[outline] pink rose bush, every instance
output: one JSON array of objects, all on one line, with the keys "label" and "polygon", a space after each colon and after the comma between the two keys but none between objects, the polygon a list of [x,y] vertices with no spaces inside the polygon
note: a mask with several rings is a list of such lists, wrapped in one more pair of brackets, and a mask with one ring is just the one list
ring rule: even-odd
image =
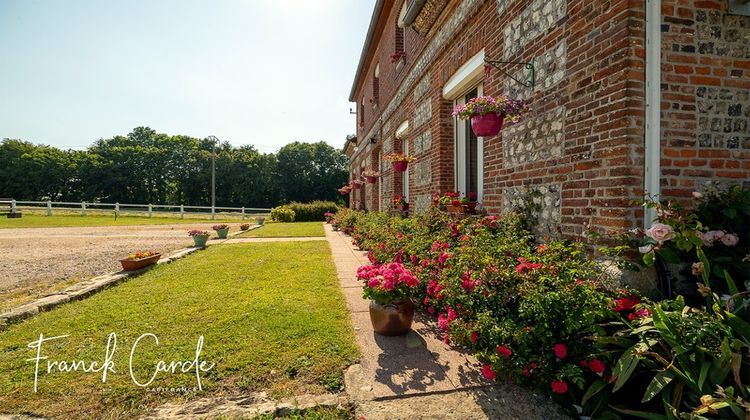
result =
[{"label": "pink rose bush", "polygon": [[[383,272],[394,264],[412,273],[417,282],[407,275],[414,302],[427,314],[434,317],[438,336],[446,343],[467,348],[482,361],[481,374],[489,380],[512,380],[554,396],[565,404],[579,403],[589,383],[608,374],[612,362],[607,355],[598,354],[593,341],[584,339],[600,333],[599,323],[616,318],[614,298],[618,295],[606,291],[600,281],[602,273],[597,264],[587,258],[582,245],[555,241],[539,244],[523,229],[519,215],[455,218],[435,211],[409,218],[400,218],[378,213],[361,214],[353,225],[352,238],[366,251],[372,264],[361,267],[357,276],[378,294],[397,286],[384,283],[389,276]],[[592,368],[579,366],[579,360],[597,360]],[[554,390],[549,384],[557,380]]]},{"label": "pink rose bush", "polygon": [[366,265],[360,267],[357,271],[357,277],[365,283],[363,295],[366,299],[371,299],[380,304],[385,304],[397,302],[401,302],[413,296],[414,292],[419,284],[418,280],[411,271],[407,269],[400,263],[387,263],[389,264]]}]

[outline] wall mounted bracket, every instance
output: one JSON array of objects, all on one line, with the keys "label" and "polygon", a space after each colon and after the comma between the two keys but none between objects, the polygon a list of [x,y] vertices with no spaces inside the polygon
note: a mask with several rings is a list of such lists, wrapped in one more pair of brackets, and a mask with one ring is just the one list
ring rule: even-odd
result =
[{"label": "wall mounted bracket", "polygon": [[[490,60],[485,58],[484,61],[486,66],[491,66],[501,71],[505,75],[509,77],[517,83],[528,88],[534,88],[536,80],[536,70],[533,62],[522,62],[502,61]],[[526,81],[522,81],[517,78],[508,72],[503,68],[505,65],[522,66],[527,70],[529,70],[529,76]]]}]

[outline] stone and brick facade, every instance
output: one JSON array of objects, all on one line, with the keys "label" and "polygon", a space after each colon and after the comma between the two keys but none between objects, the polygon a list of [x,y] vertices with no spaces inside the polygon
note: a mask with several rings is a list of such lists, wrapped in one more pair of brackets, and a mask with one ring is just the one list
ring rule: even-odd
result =
[{"label": "stone and brick facade", "polygon": [[[352,203],[370,210],[385,210],[392,197],[406,192],[414,211],[426,209],[434,192],[456,190],[456,132],[463,127],[451,114],[455,98],[446,97],[446,86],[453,83],[475,56],[494,61],[534,63],[537,78],[534,88],[521,85],[508,76],[523,81],[529,74],[523,66],[509,64],[483,73],[473,83],[486,95],[508,94],[530,100],[533,111],[522,122],[505,128],[498,136],[481,139],[481,194],[484,207],[492,214],[514,206],[522,191],[536,190],[542,231],[578,235],[589,227],[602,232],[642,225],[643,211],[631,203],[644,195],[646,118],[646,13],[644,0],[428,0],[410,26],[397,30],[412,0],[378,0],[350,99],[358,104],[357,147],[348,147],[352,176],[358,176],[363,168],[382,169],[380,181],[352,194]],[[726,0],[661,0],[662,45],[661,64],[661,198],[685,198],[709,181],[748,182],[750,172],[750,17],[728,15]],[[406,151],[417,159],[406,174],[396,173],[381,158],[390,151]],[[398,37],[403,36],[403,55],[392,61]]]}]

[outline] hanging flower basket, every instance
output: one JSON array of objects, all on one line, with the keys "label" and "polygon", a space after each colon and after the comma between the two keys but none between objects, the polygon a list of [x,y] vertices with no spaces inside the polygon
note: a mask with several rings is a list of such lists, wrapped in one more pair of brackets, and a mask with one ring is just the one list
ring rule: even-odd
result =
[{"label": "hanging flower basket", "polygon": [[518,122],[523,114],[528,113],[530,110],[526,101],[514,99],[502,95],[496,98],[491,96],[482,96],[469,100],[466,104],[457,106],[454,109],[453,115],[463,120],[470,119],[473,133],[480,137],[496,136],[502,129],[505,123],[512,124]]},{"label": "hanging flower basket", "polygon": [[476,136],[481,137],[495,136],[495,135],[499,134],[503,127],[504,117],[498,114],[486,114],[482,115],[477,115],[471,118],[471,127]]},{"label": "hanging flower basket", "polygon": [[141,252],[140,251],[135,253],[128,256],[127,258],[120,260],[123,270],[128,271],[134,271],[156,263],[160,258],[161,254],[156,252],[151,251]]},{"label": "hanging flower basket", "polygon": [[403,172],[407,170],[409,163],[413,162],[417,159],[406,154],[398,153],[392,153],[385,156],[385,160],[391,162],[395,172]]},{"label": "hanging flower basket", "polygon": [[372,170],[364,170],[362,174],[365,178],[368,184],[376,184],[379,177],[380,177],[380,173],[376,171]]},{"label": "hanging flower basket", "polygon": [[341,195],[347,195],[352,191],[351,187],[347,186],[343,187],[338,189],[338,190]]},{"label": "hanging flower basket", "polygon": [[356,180],[351,180],[349,186],[353,189],[359,189],[362,187],[363,183],[362,181]]}]

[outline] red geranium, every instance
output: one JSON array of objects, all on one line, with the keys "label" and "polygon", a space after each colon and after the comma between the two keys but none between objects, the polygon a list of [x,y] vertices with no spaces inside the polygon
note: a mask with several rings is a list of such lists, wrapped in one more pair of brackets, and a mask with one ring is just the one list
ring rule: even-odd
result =
[{"label": "red geranium", "polygon": [[553,346],[553,351],[556,357],[560,359],[564,359],[567,355],[567,346],[564,344],[558,343]]},{"label": "red geranium", "polygon": [[512,353],[511,349],[507,347],[502,345],[498,345],[496,349],[498,355],[506,359],[508,359],[511,357]]},{"label": "red geranium", "polygon": [[559,394],[563,394],[567,392],[568,390],[568,383],[563,380],[558,380],[560,379],[556,380],[553,380],[550,385],[553,392]]},{"label": "red geranium", "polygon": [[640,299],[634,295],[624,297],[620,298],[614,300],[615,304],[614,309],[617,312],[627,312],[633,310],[635,306],[640,303]]},{"label": "red geranium", "polygon": [[646,317],[651,316],[651,312],[646,308],[641,308],[627,315],[628,320],[632,320],[631,321],[639,319]]},{"label": "red geranium", "polygon": [[593,359],[588,363],[588,367],[596,374],[601,376],[601,374],[605,371],[606,367],[604,363],[601,360],[597,359]]},{"label": "red geranium", "polygon": [[483,365],[482,370],[482,375],[486,378],[492,381],[496,380],[495,379],[495,374],[491,366],[489,365]]}]

